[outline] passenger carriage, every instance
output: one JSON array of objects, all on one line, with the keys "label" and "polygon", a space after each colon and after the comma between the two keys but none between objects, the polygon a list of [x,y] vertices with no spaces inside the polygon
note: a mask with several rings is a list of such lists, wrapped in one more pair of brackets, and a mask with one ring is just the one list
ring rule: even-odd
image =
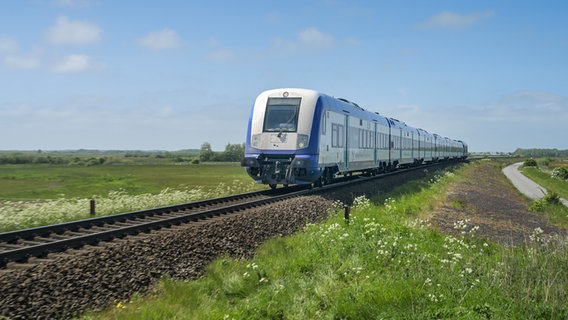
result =
[{"label": "passenger carriage", "polygon": [[370,174],[392,170],[397,167],[408,166],[450,157],[449,142],[441,137],[427,133],[425,130],[413,128],[398,120],[387,118],[379,114],[366,111],[357,104],[344,99],[337,99],[313,90],[286,88],[265,91],[258,96],[252,108],[247,130],[245,157],[242,162],[249,175],[259,183],[268,184],[274,188],[279,184],[312,184],[319,185],[331,182],[337,174],[349,175],[355,171]]}]

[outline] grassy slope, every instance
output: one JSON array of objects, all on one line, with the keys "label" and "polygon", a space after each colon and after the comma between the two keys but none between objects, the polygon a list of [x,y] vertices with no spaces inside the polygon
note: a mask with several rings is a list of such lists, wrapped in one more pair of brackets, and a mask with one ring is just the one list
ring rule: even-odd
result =
[{"label": "grassy slope", "polygon": [[421,211],[416,208],[427,208],[444,199],[447,189],[459,175],[447,175],[432,186],[424,187],[424,182],[419,183],[420,192],[407,193],[398,191],[396,199],[387,199],[377,206],[361,198],[353,212],[350,225],[345,225],[340,211],[323,224],[307,226],[304,231],[290,238],[277,238],[263,246],[254,260],[246,261],[223,258],[211,265],[206,276],[196,281],[183,282],[168,280],[162,281],[154,296],[134,298],[130,303],[117,303],[116,307],[99,316],[88,315],[84,318],[151,319],[379,319],[409,319],[450,318],[455,319],[568,318],[567,296],[568,276],[565,267],[568,263],[566,247],[541,244],[538,235],[525,246],[517,248],[504,247],[483,241],[475,236],[476,228],[465,221],[456,222],[456,227],[463,232],[459,237],[445,236],[433,230],[427,223],[417,219]]},{"label": "grassy slope", "polygon": [[550,173],[546,173],[533,167],[526,167],[521,170],[525,175],[537,183],[544,187],[550,192],[554,192],[558,194],[562,198],[568,199],[568,181],[563,181],[552,178]]},{"label": "grassy slope", "polygon": [[[563,181],[552,178],[550,172],[545,172],[534,167],[524,167],[522,169],[522,173],[548,190],[549,193],[555,193],[564,199],[568,199],[568,181]],[[540,205],[543,201],[535,201],[531,207],[532,210],[542,213],[547,219],[555,224],[568,228],[568,217],[566,214],[566,208],[561,204],[544,208]]]}]

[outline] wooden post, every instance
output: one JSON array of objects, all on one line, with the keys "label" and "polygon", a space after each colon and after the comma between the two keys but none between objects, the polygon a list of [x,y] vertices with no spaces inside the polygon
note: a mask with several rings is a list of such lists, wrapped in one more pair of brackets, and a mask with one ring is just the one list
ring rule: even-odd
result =
[{"label": "wooden post", "polygon": [[95,204],[95,199],[91,199],[90,202],[90,214],[91,216],[95,216],[96,215]]},{"label": "wooden post", "polygon": [[350,221],[349,222],[350,207],[346,205],[344,207],[345,212],[344,210],[344,218],[347,225],[349,225]]}]

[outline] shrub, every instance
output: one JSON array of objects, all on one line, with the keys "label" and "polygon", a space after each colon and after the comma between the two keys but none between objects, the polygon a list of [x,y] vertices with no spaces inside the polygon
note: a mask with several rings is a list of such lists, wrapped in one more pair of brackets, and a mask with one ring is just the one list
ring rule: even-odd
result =
[{"label": "shrub", "polygon": [[536,160],[532,159],[528,159],[524,161],[523,166],[528,167],[536,167],[537,165],[537,164]]},{"label": "shrub", "polygon": [[540,199],[535,201],[530,205],[529,210],[537,212],[543,212],[548,205],[557,205],[561,204],[559,195],[553,192],[548,192],[544,197]]},{"label": "shrub", "polygon": [[552,172],[552,178],[562,180],[568,180],[568,168],[564,167],[556,167]]},{"label": "shrub", "polygon": [[552,163],[552,159],[550,157],[546,157],[548,158],[545,158],[540,161],[543,166],[550,167],[548,166]]},{"label": "shrub", "polygon": [[555,205],[560,204],[560,199],[559,195],[553,192],[550,192],[546,194],[542,199],[545,203]]}]

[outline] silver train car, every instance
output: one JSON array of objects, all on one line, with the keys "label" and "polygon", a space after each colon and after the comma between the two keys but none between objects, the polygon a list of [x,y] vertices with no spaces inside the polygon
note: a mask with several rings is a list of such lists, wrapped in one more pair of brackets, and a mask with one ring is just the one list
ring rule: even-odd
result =
[{"label": "silver train car", "polygon": [[466,143],[432,134],[423,129],[413,128],[401,121],[368,111],[356,104],[347,100],[334,98],[313,90],[294,88],[283,88],[265,91],[258,96],[252,108],[248,124],[245,146],[245,156],[241,164],[257,183],[266,184],[275,189],[278,184],[286,186],[293,184],[312,184],[319,186],[332,182],[337,175],[349,175],[355,172],[374,174],[432,162],[465,159],[468,154],[468,148]]}]

